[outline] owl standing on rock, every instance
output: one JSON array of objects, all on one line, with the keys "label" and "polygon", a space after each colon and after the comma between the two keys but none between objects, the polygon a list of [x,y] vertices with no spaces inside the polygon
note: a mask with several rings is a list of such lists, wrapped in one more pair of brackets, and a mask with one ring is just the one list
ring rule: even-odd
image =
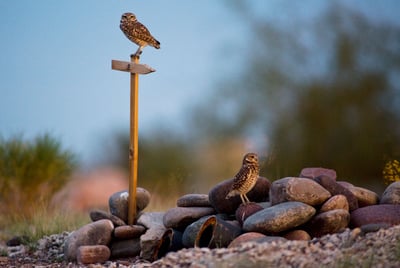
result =
[{"label": "owl standing on rock", "polygon": [[228,199],[239,194],[243,204],[251,203],[246,194],[253,188],[256,183],[259,176],[259,167],[258,158],[257,154],[253,153],[247,153],[243,159],[242,166],[239,171],[235,176],[233,180],[233,184],[229,192],[225,198]]},{"label": "owl standing on rock", "polygon": [[161,48],[160,47],[160,42],[155,39],[144,25],[137,21],[136,16],[131,13],[124,13],[121,17],[120,28],[127,38],[139,46],[138,50],[133,54],[138,57],[142,52],[143,48],[148,45],[152,46],[157,49]]}]

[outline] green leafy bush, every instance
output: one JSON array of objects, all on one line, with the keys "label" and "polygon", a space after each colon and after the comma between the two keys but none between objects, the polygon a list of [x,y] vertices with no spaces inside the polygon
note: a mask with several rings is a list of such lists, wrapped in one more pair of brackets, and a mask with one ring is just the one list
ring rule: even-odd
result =
[{"label": "green leafy bush", "polygon": [[48,134],[44,134],[31,141],[23,140],[20,136],[11,138],[7,140],[0,138],[0,213],[5,214],[12,214],[17,213],[29,218],[33,215],[37,206],[47,203],[55,191],[59,190],[66,182],[76,166],[75,156],[70,151],[62,149],[60,142],[53,138]]}]

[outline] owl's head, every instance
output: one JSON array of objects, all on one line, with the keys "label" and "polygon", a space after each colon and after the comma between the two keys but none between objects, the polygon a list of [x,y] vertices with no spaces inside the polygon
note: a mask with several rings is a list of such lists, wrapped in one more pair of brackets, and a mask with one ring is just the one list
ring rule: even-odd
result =
[{"label": "owl's head", "polygon": [[123,14],[122,14],[121,18],[121,22],[126,21],[136,21],[136,17],[135,14],[128,12]]},{"label": "owl's head", "polygon": [[255,153],[248,153],[244,156],[243,160],[243,164],[257,164],[258,162],[258,155]]}]

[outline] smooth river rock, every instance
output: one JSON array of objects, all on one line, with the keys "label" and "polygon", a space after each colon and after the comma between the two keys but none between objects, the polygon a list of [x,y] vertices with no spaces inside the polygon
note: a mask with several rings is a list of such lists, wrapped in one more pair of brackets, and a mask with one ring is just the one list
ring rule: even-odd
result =
[{"label": "smooth river rock", "polygon": [[126,225],[126,223],[118,217],[107,212],[102,210],[96,209],[90,211],[89,215],[92,221],[96,221],[100,220],[105,219],[111,220],[113,222],[114,226],[121,226]]},{"label": "smooth river rock", "polygon": [[288,240],[298,240],[307,241],[311,240],[311,237],[306,231],[302,230],[293,230],[283,235],[284,238]]},{"label": "smooth river rock", "polygon": [[326,212],[332,210],[339,209],[343,209],[347,211],[349,211],[349,206],[347,200],[347,198],[343,195],[334,195],[325,202],[321,207],[319,211],[320,213],[322,212]]},{"label": "smooth river rock", "polygon": [[70,234],[67,238],[65,244],[64,250],[64,254],[65,258],[69,261],[76,261],[79,246],[104,245],[108,245],[112,238],[112,232],[114,228],[113,223],[109,220],[104,219],[87,224],[75,231]]},{"label": "smooth river rock", "polygon": [[177,201],[177,206],[180,207],[207,207],[211,206],[210,201],[209,203],[209,198],[208,194],[187,194],[185,195],[180,197]]},{"label": "smooth river rock", "polygon": [[319,167],[310,167],[306,168],[303,168],[300,173],[300,177],[308,178],[313,179],[321,175],[325,175],[330,177],[335,180],[336,180],[337,176],[336,171],[332,169],[323,168]]},{"label": "smooth river rock", "polygon": [[211,207],[176,207],[168,210],[165,214],[163,218],[163,222],[165,227],[170,228],[181,230],[190,224],[204,216],[214,214],[215,210]]},{"label": "smooth river rock", "polygon": [[260,233],[254,232],[248,232],[243,234],[242,234],[234,239],[229,245],[228,248],[236,247],[246,242],[256,242],[262,239],[268,237],[265,235]]},{"label": "smooth river rock", "polygon": [[292,201],[290,202],[284,202],[262,210],[257,212],[249,217],[244,221],[243,226],[244,231],[249,232],[257,232],[265,234],[272,234],[281,232],[289,230],[301,225],[305,223],[313,217],[316,212],[315,208],[311,206],[300,202]]},{"label": "smooth river rock", "polygon": [[107,246],[103,245],[93,245],[91,246],[81,246],[78,248],[77,255],[77,262],[80,264],[87,264],[102,263],[106,261],[110,258],[110,250]]},{"label": "smooth river rock", "polygon": [[391,183],[388,187],[387,187],[382,195],[382,198],[380,202],[382,204],[400,204],[400,181],[396,182]]},{"label": "smooth river rock", "polygon": [[314,217],[306,224],[306,228],[309,234],[313,237],[320,237],[327,234],[332,234],[344,230],[348,226],[350,219],[350,215],[348,210],[340,209],[332,210],[318,214]]},{"label": "smooth river rock", "polygon": [[355,186],[351,186],[349,187],[345,187],[350,190],[357,199],[358,201],[358,207],[362,207],[374,205],[379,204],[379,196],[374,192],[365,188]]},{"label": "smooth river rock", "polygon": [[144,226],[140,225],[125,225],[123,226],[119,226],[114,229],[114,237],[120,239],[125,239],[123,240],[140,237],[146,230],[146,229]]},{"label": "smooth river rock", "polygon": [[337,182],[331,178],[327,176],[322,175],[318,177],[313,179],[327,190],[333,195],[337,195],[341,194],[345,196],[346,196],[349,205],[349,209],[350,211],[354,210],[358,208],[358,202],[357,198],[351,191],[341,184]]},{"label": "smooth river rock", "polygon": [[[109,208],[111,213],[121,219],[125,222],[128,222],[128,204],[129,194],[128,190],[124,190],[115,193],[109,197]],[[146,208],[150,201],[151,194],[145,189],[137,186],[136,195],[136,215],[139,215],[139,212]]]},{"label": "smooth river rock", "polygon": [[331,197],[331,194],[319,184],[312,180],[311,179],[294,177],[287,177],[274,181],[272,184],[270,194],[271,204],[273,205],[288,201],[296,201],[304,203],[313,206],[321,204]]},{"label": "smooth river rock", "polygon": [[383,204],[379,205],[376,205],[360,208],[351,212],[351,218],[350,225],[352,228],[359,227],[369,224],[373,224],[384,223],[391,225],[396,225],[400,224],[400,205],[392,204]]}]

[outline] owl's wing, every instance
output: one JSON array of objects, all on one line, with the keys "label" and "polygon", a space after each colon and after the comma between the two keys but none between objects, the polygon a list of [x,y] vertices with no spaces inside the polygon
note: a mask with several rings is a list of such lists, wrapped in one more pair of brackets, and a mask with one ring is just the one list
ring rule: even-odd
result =
[{"label": "owl's wing", "polygon": [[144,41],[148,43],[153,43],[156,41],[149,31],[144,25],[139,22],[134,23],[136,24],[134,28],[134,35],[139,39]]},{"label": "owl's wing", "polygon": [[241,183],[241,180],[242,182],[244,178],[245,180],[250,172],[250,167],[247,165],[243,165],[240,169],[238,173],[235,175],[234,180],[234,188],[236,183]]}]

